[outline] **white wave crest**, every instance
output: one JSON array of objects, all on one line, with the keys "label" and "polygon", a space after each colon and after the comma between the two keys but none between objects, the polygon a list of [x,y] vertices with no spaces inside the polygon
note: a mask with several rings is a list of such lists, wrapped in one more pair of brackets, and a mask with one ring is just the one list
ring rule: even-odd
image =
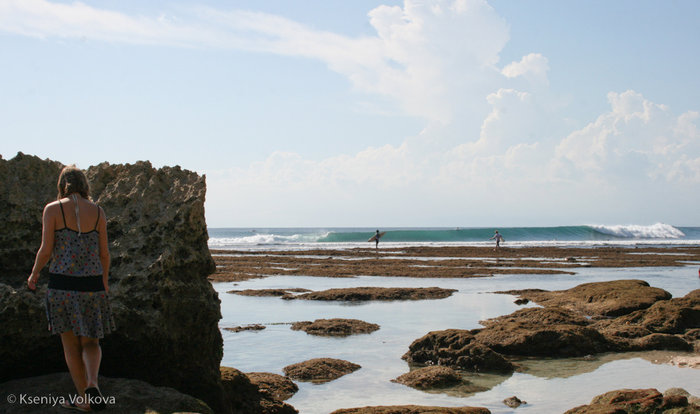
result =
[{"label": "white wave crest", "polygon": [[239,237],[211,237],[208,242],[209,248],[218,248],[236,246],[259,245],[285,244],[306,243],[315,242],[328,233],[314,234],[293,234],[287,235],[269,234],[258,233]]},{"label": "white wave crest", "polygon": [[602,225],[590,225],[588,226],[602,233],[617,237],[625,238],[646,239],[676,239],[685,237],[685,234],[679,229],[667,224],[661,223],[657,223],[652,225],[614,225],[610,226]]}]

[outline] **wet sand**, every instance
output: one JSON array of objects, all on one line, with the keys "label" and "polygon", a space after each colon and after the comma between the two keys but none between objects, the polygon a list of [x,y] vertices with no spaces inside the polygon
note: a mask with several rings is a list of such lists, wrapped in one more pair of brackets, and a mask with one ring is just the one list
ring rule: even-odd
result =
[{"label": "wet sand", "polygon": [[255,251],[211,250],[212,255],[217,265],[217,272],[209,277],[212,282],[238,281],[269,276],[309,276],[332,277],[375,276],[431,278],[457,278],[486,277],[498,274],[575,274],[577,269],[584,267],[612,268],[682,266],[700,263],[700,247],[602,247],[586,248],[564,247],[537,247],[503,248],[465,246],[461,247],[429,247],[424,246],[384,249],[363,248],[342,250],[325,249],[298,251]]}]

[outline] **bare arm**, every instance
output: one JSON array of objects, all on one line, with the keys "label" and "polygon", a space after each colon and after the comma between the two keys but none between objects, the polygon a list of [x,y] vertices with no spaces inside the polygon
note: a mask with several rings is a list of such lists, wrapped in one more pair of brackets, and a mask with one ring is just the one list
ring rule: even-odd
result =
[{"label": "bare arm", "polygon": [[32,271],[27,281],[29,289],[34,290],[36,289],[36,285],[40,272],[50,259],[53,251],[54,243],[55,220],[53,214],[51,214],[51,208],[48,204],[44,209],[42,219],[42,243],[37,253]]},{"label": "bare arm", "polygon": [[99,239],[99,250],[100,260],[102,267],[102,274],[104,287],[106,292],[109,293],[109,286],[108,282],[111,259],[109,251],[107,229],[106,217],[103,210],[100,208],[102,214],[100,216],[100,222],[98,223]]}]

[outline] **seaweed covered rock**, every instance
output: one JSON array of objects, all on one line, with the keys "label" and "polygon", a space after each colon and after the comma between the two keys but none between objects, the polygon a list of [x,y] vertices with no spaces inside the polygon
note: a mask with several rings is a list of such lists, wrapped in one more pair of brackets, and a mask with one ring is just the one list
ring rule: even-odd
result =
[{"label": "seaweed covered rock", "polygon": [[298,391],[298,387],[290,378],[276,374],[263,372],[250,372],[245,374],[253,384],[257,386],[261,392],[266,392],[272,396],[275,399],[282,401],[290,398]]},{"label": "seaweed covered rock", "polygon": [[410,371],[391,381],[419,389],[426,389],[447,387],[458,383],[462,380],[458,372],[451,368],[442,366],[429,366]]},{"label": "seaweed covered rock", "polygon": [[453,368],[471,371],[513,372],[516,367],[503,356],[477,341],[473,333],[467,330],[450,329],[441,331],[433,331],[414,341],[402,358],[412,363],[447,366]]},{"label": "seaweed covered rock", "polygon": [[294,364],[284,367],[283,372],[290,378],[303,381],[308,381],[316,383],[322,383],[331,381],[353,372],[361,368],[361,366],[344,360],[329,358],[316,358],[310,360]]},{"label": "seaweed covered rock", "polygon": [[586,318],[566,309],[556,307],[521,309],[511,314],[480,322],[486,327],[476,331],[475,337],[478,342],[502,354],[524,356],[556,356],[561,357],[580,356],[607,351],[609,346],[604,336],[590,326]]},{"label": "seaweed covered rock", "polygon": [[326,336],[348,336],[356,334],[369,334],[379,329],[379,325],[355,319],[350,319],[335,318],[331,319],[318,319],[314,321],[303,321],[292,324],[291,330],[301,330],[311,335]]},{"label": "seaweed covered rock", "polygon": [[[219,365],[222,354],[222,340],[218,325],[220,313],[218,296],[206,278],[216,269],[207,246],[208,236],[204,217],[205,177],[177,167],[154,168],[147,161],[120,165],[102,164],[88,168],[86,172],[91,184],[91,198],[104,209],[108,219],[107,225],[112,263],[110,274],[110,296],[118,330],[102,341],[104,355],[101,372],[107,376],[137,378],[158,386],[168,386],[206,401],[215,410],[219,410],[222,399]],[[6,213],[0,223],[0,260],[3,268],[0,283],[0,381],[66,370],[59,341],[48,334],[43,302],[48,276],[43,270],[36,294],[27,290],[25,283],[41,241],[41,218],[44,205],[56,198],[56,183],[62,164],[21,154],[10,160],[0,159],[0,206]]]},{"label": "seaweed covered rock", "polygon": [[700,407],[688,402],[688,398],[682,395],[675,393],[669,393],[666,396],[655,389],[623,389],[613,391],[594,397],[590,404],[581,406],[569,410],[564,414],[605,413],[654,414],[688,414],[697,413]]},{"label": "seaweed covered rock", "polygon": [[441,299],[450,296],[458,290],[452,289],[447,289],[436,287],[410,288],[390,287],[358,287],[354,288],[342,288],[330,289],[322,291],[303,293],[294,297],[296,299],[331,301],[364,301],[377,300],[381,301],[406,300]]},{"label": "seaweed covered rock", "polygon": [[527,299],[546,307],[559,307],[576,311],[585,315],[594,316],[614,317],[624,315],[642,309],[648,308],[659,301],[671,299],[671,294],[662,289],[653,287],[643,280],[617,280],[613,281],[585,283],[566,290],[548,292],[534,289],[519,291],[512,291],[503,293],[519,294],[521,299]]}]

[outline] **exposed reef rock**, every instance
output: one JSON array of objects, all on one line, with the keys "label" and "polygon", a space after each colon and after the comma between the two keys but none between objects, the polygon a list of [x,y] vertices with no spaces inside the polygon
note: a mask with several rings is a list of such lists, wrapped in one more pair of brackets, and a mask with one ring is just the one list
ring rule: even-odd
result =
[{"label": "exposed reef rock", "polygon": [[519,294],[520,299],[526,299],[547,307],[556,306],[576,311],[585,315],[612,317],[624,315],[634,311],[648,308],[655,303],[661,300],[667,300],[671,298],[671,294],[664,290],[659,288],[650,287],[647,282],[640,280],[615,280],[617,281],[585,283],[567,290],[549,292],[538,290],[510,291],[500,293]]},{"label": "exposed reef rock", "polygon": [[[577,357],[607,352],[663,350],[692,351],[700,348],[700,290],[692,291],[682,298],[670,299],[666,291],[650,287],[646,282],[633,280],[585,284],[562,292],[546,292],[533,289],[513,292],[530,298],[543,304],[544,308],[528,308],[480,322],[485,328],[468,331],[452,329],[432,332],[413,342],[404,356],[409,362],[442,365],[468,370],[506,371],[516,369],[507,358],[524,356],[547,357]],[[629,312],[618,317],[605,317],[604,314],[616,314]],[[634,300],[635,292],[639,293],[640,300]],[[591,313],[598,315],[597,319],[590,318]],[[692,365],[692,361],[686,361],[686,366]],[[633,293],[629,298],[626,289]],[[606,290],[610,294],[606,300]]]},{"label": "exposed reef rock", "polygon": [[241,326],[231,327],[224,327],[223,329],[227,331],[234,332],[251,331],[255,331],[264,330],[266,327],[263,325],[258,324],[254,324],[252,325]]},{"label": "exposed reef rock", "polygon": [[427,406],[405,405],[399,406],[370,406],[358,408],[354,408],[342,409],[334,411],[330,414],[425,414],[490,414],[490,410],[480,407],[445,407]]},{"label": "exposed reef rock", "polygon": [[503,403],[507,406],[511,408],[516,408],[520,406],[520,405],[527,404],[527,402],[520,400],[517,396],[513,396],[503,400]]},{"label": "exposed reef rock", "polygon": [[411,363],[435,365],[441,365],[469,371],[480,371],[513,372],[516,367],[503,356],[477,341],[472,332],[465,330],[450,329],[448,330],[431,332],[416,340],[409,347],[409,351],[401,357]]},{"label": "exposed reef rock", "polygon": [[594,397],[590,404],[581,406],[568,410],[565,414],[615,413],[644,414],[691,414],[700,412],[700,406],[688,402],[688,398],[684,395],[673,393],[662,394],[657,389],[622,389],[613,391]]},{"label": "exposed reef rock", "polygon": [[284,367],[283,372],[290,378],[303,381],[308,381],[316,383],[322,383],[331,381],[353,372],[361,368],[361,366],[344,360],[328,358],[317,358]]},{"label": "exposed reef rock", "polygon": [[277,374],[261,372],[251,372],[245,374],[253,384],[257,386],[261,392],[265,392],[271,395],[274,399],[282,401],[291,398],[298,390],[298,386],[289,378]]},{"label": "exposed reef rock", "polygon": [[480,322],[486,327],[480,330],[475,330],[475,337],[480,343],[501,354],[527,356],[556,356],[561,357],[580,356],[607,351],[608,347],[607,341],[599,332],[588,326],[588,321],[584,317],[562,308],[554,307],[550,308],[529,308],[519,310],[511,314]]},{"label": "exposed reef rock", "polygon": [[220,370],[225,398],[224,407],[224,411],[232,413],[259,414],[294,414],[299,412],[294,407],[278,399],[266,389],[262,389],[252,382],[247,375],[234,368],[226,367],[221,367]]},{"label": "exposed reef rock", "polygon": [[[147,161],[124,165],[101,164],[86,169],[92,188],[92,198],[105,210],[112,261],[110,276],[110,296],[118,330],[102,341],[104,354],[101,371],[106,376],[137,378],[158,386],[168,386],[206,401],[212,409],[219,411],[222,398],[219,365],[222,354],[222,339],[217,324],[220,318],[219,298],[206,277],[216,270],[207,245],[208,236],[204,217],[205,177],[178,167],[155,169]],[[0,381],[66,370],[58,337],[48,334],[43,302],[48,277],[45,269],[39,280],[37,292],[33,293],[26,288],[26,281],[41,241],[41,218],[44,205],[56,199],[56,183],[62,164],[21,154],[10,160],[0,159],[0,209],[4,212],[0,227],[0,263],[3,269],[0,284]]]},{"label": "exposed reef rock", "polygon": [[[114,412],[129,414],[188,412],[194,412],[204,414],[215,413],[212,409],[199,399],[183,394],[172,388],[166,387],[156,387],[140,380],[104,377],[100,377],[100,388],[107,404],[107,412]],[[0,412],[5,413],[28,414],[40,414],[49,413],[64,414],[68,411],[60,406],[62,397],[67,401],[72,397],[76,397],[73,383],[68,373],[55,373],[46,375],[15,380],[0,384]],[[36,403],[28,403],[30,398],[54,396],[56,400],[43,402],[39,399]],[[11,395],[18,399],[14,403],[10,403]]]},{"label": "exposed reef rock", "polygon": [[312,300],[335,301],[366,301],[377,300],[382,301],[407,300],[441,299],[451,296],[455,289],[445,289],[437,287],[416,288],[360,287],[355,288],[346,288],[330,289],[322,291],[304,293],[294,297],[296,299]]},{"label": "exposed reef rock", "polygon": [[357,334],[368,334],[379,329],[379,325],[355,319],[347,319],[335,318],[333,319],[318,319],[312,322],[308,321],[297,322],[291,325],[291,330],[302,330],[311,335],[328,336],[347,336]]},{"label": "exposed reef rock", "polygon": [[247,296],[254,296],[263,297],[270,296],[274,297],[276,296],[284,298],[282,299],[294,298],[294,293],[310,292],[310,289],[294,288],[288,289],[255,289],[237,290],[233,290],[227,291],[227,293],[240,295]]},{"label": "exposed reef rock", "polygon": [[456,384],[461,381],[461,377],[458,372],[451,368],[442,366],[429,366],[413,370],[392,380],[394,382],[402,384],[418,389],[426,389],[448,387]]}]

